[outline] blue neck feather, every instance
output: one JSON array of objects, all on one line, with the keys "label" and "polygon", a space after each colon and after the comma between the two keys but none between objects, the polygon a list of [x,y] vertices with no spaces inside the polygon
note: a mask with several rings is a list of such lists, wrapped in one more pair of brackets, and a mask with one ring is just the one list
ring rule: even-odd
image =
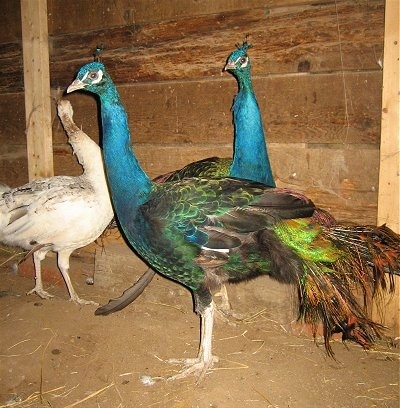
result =
[{"label": "blue neck feather", "polygon": [[141,167],[135,155],[131,142],[126,111],[122,105],[115,86],[112,84],[107,86],[107,90],[99,95],[101,102],[101,113],[103,133],[103,153],[106,166],[105,166],[111,194],[116,212],[120,219],[127,217],[127,221],[131,219],[137,207],[144,203],[147,199],[153,184]]},{"label": "blue neck feather", "polygon": [[239,87],[239,91],[235,98],[233,106],[234,134],[235,132],[234,149],[234,156],[229,175],[235,177],[249,179],[256,181],[275,187],[275,184],[269,160],[265,139],[260,111],[253,89],[249,70],[244,70],[239,73],[235,73]]}]

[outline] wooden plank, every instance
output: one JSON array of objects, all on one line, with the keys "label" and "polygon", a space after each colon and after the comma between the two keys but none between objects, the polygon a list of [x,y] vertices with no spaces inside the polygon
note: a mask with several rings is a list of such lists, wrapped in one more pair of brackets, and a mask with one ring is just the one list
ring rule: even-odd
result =
[{"label": "wooden plank", "polygon": [[29,180],[53,175],[53,159],[52,142],[51,121],[49,59],[46,0],[21,0],[22,31],[23,49],[24,73],[26,129],[27,141],[28,170]]},{"label": "wooden plank", "polygon": [[26,145],[9,145],[6,150],[2,149],[0,156],[0,183],[4,183],[12,187],[19,186],[27,182],[28,167],[26,153]]},{"label": "wooden plank", "polygon": [[[67,87],[79,66],[91,59],[94,48],[100,44],[104,45],[104,60],[109,69],[113,70],[114,81],[118,84],[159,81],[205,79],[216,78],[220,75],[222,66],[235,43],[242,41],[245,35],[250,32],[255,47],[252,51],[254,66],[254,75],[289,74],[307,71],[313,73],[339,71],[380,70],[377,61],[382,57],[383,47],[384,7],[382,0],[378,1],[356,3],[349,1],[314,6],[285,7],[272,10],[263,7],[234,10],[225,4],[227,11],[215,14],[205,14],[159,22],[137,23],[89,31],[84,20],[73,34],[60,34],[51,38],[51,87]],[[0,76],[0,92],[20,91],[21,66],[17,56],[11,59],[0,54],[0,69],[7,73],[6,77]],[[82,12],[77,2],[69,4],[69,13]],[[64,11],[50,16],[55,23],[64,17]],[[3,45],[6,49],[18,47],[16,43]]]},{"label": "wooden plank", "polygon": [[[347,1],[337,5],[333,3],[299,11],[290,9],[280,14],[266,14],[264,8],[249,9],[218,14],[200,16],[156,23],[128,25],[120,27],[53,37],[51,65],[52,77],[52,86],[66,86],[79,66],[91,59],[92,52],[99,43],[104,45],[104,62],[114,73],[113,78],[117,84],[158,81],[200,79],[218,77],[221,72],[221,67],[235,43],[241,42],[247,33],[251,32],[251,40],[255,45],[253,53],[255,75],[307,72],[331,72],[337,70],[379,70],[377,60],[381,55],[383,47],[383,28],[384,8],[381,2],[364,3],[360,4]],[[338,20],[340,31],[338,35]]]},{"label": "wooden plank", "polygon": [[10,94],[1,95],[0,100],[0,182],[13,186],[22,185],[28,181],[28,175],[25,126],[24,93]]},{"label": "wooden plank", "polygon": [[0,157],[3,153],[4,149],[11,145],[22,145],[26,148],[25,121],[24,96],[23,92],[14,94],[3,94],[0,98],[0,139],[3,143],[0,143]]},{"label": "wooden plank", "polygon": [[[341,73],[318,75],[299,74],[291,76],[254,77],[254,86],[262,114],[267,139],[269,143],[315,143],[352,145],[357,144],[369,144],[377,147],[379,143],[380,125],[380,106],[376,99],[380,92],[382,76],[381,72],[345,73],[345,85]],[[128,113],[129,124],[135,143],[168,144],[183,144],[197,146],[203,144],[231,144],[233,135],[231,105],[238,88],[235,79],[226,73],[214,80],[206,81],[188,81],[165,83],[138,84],[118,86],[124,104]],[[67,97],[72,101],[77,122],[94,134],[98,133],[98,120],[95,99],[87,95],[73,94]],[[349,108],[346,116],[346,97]],[[60,142],[59,137],[55,134],[55,141]],[[62,135],[60,140],[64,142],[66,136]]]},{"label": "wooden plank", "polygon": [[[174,20],[181,18],[259,7],[263,7],[267,10],[281,10],[296,7],[303,7],[312,2],[308,0],[220,0],[216,1],[202,0],[191,1],[173,0],[152,0],[151,3],[147,0],[80,0],[77,8],[70,4],[68,18],[56,18],[65,14],[65,0],[48,0],[49,15],[52,17],[49,22],[49,32],[53,35],[80,32],[83,25],[88,30],[104,29],[123,25]],[[333,1],[331,0],[318,0],[319,5]]]},{"label": "wooden plank", "polygon": [[381,144],[380,149],[381,153],[380,164],[378,219],[378,223],[385,223],[400,234],[400,147],[399,106],[400,104],[399,83],[399,3],[395,0],[387,1],[385,36],[385,48],[383,72],[382,107],[381,136]]},{"label": "wooden plank", "polygon": [[20,92],[24,90],[23,73],[23,59],[22,46],[21,42],[17,42],[13,43],[0,43],[0,93],[13,92]]},{"label": "wooden plank", "polygon": [[[378,200],[378,224],[385,223],[395,231],[400,234],[400,135],[399,116],[400,110],[399,55],[399,44],[400,40],[399,31],[400,23],[399,19],[400,9],[398,0],[387,0],[385,14],[385,41],[383,75],[382,104],[381,140],[380,153],[379,191]],[[397,276],[396,280],[397,288],[392,300],[385,307],[381,314],[382,319],[391,329],[393,335],[400,336],[400,280]]]},{"label": "wooden plank", "polygon": [[2,16],[0,28],[0,36],[1,42],[11,42],[16,41],[20,42],[21,38],[21,10],[19,2],[14,0],[2,0],[1,5],[1,12]]}]

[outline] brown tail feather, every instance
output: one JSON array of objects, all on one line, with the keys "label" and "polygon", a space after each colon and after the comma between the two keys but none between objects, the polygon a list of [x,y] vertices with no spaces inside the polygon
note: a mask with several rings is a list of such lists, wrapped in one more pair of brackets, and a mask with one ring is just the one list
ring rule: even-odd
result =
[{"label": "brown tail feather", "polygon": [[299,287],[299,292],[300,310],[299,318],[311,326],[315,337],[319,323],[322,322],[324,329],[324,337],[325,347],[328,355],[333,358],[334,354],[329,342],[332,334],[339,331],[343,333],[343,339],[349,338],[356,341],[364,347],[369,348],[376,340],[382,336],[384,327],[376,323],[369,318],[365,309],[361,306],[355,293],[357,282],[354,281],[352,274],[340,269],[324,270],[314,264],[309,266],[302,284]]},{"label": "brown tail feather", "polygon": [[[336,332],[342,332],[344,341],[347,338],[354,340],[366,348],[370,347],[383,333],[385,327],[370,319],[367,304],[373,298],[379,301],[381,294],[394,291],[394,275],[400,275],[400,236],[384,225],[379,227],[371,226],[347,226],[337,225],[329,226],[325,225],[324,235],[343,252],[343,256],[330,266],[309,262],[304,264],[304,273],[299,286],[299,317],[305,322],[311,324],[315,336],[317,331],[318,323],[322,321],[324,328],[325,345],[328,355],[333,356],[333,352],[329,342],[332,334]],[[364,299],[364,306],[359,300],[357,293],[361,293]]]},{"label": "brown tail feather", "polygon": [[388,291],[393,293],[394,287],[393,275],[400,275],[400,236],[384,225],[378,227],[374,226],[345,226],[337,225],[326,229],[326,234],[339,248],[343,247],[347,251],[353,254],[352,261],[354,267],[360,270],[359,279],[370,279],[369,284],[372,284],[372,292],[374,296],[378,293]]}]

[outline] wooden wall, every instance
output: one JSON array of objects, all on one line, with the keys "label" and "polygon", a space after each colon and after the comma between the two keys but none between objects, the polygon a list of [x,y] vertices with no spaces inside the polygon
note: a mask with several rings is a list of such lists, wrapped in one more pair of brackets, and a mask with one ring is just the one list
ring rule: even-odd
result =
[{"label": "wooden wall", "polygon": [[[289,186],[305,192],[319,205],[332,211],[337,218],[367,223],[376,223],[379,153],[384,22],[384,0],[335,1],[323,0],[221,0],[217,1],[143,0],[80,0],[66,4],[64,0],[48,0],[51,84],[54,100],[61,95],[81,65],[91,60],[94,48],[100,45],[105,49],[102,58],[119,89],[128,111],[134,146],[142,165],[152,177],[180,167],[191,161],[213,155],[228,156],[232,154],[232,118],[230,109],[237,87],[233,76],[221,72],[228,54],[248,35],[254,47],[250,52],[255,89],[262,113],[274,173],[279,186]],[[21,35],[19,1],[2,0],[3,23],[0,28],[0,181],[15,186],[28,181],[26,152]],[[53,133],[55,174],[76,174],[81,171],[72,156],[54,110]],[[98,142],[97,110],[95,100],[89,95],[73,94],[68,97],[74,105],[76,122]]]}]

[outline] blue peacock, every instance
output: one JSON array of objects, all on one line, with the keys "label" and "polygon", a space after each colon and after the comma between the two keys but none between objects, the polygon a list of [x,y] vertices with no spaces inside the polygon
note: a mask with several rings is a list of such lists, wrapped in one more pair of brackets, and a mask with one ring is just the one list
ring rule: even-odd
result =
[{"label": "blue peacock", "polygon": [[[191,163],[181,169],[159,176],[152,181],[158,182],[175,181],[190,177],[202,177],[213,178],[230,176],[260,182],[275,188],[275,183],[267,149],[260,110],[252,84],[251,73],[251,64],[248,50],[252,46],[245,40],[242,45],[237,45],[235,50],[228,56],[224,70],[233,74],[238,84],[238,90],[232,106],[234,130],[234,151],[233,158],[227,158],[211,157]],[[133,286],[127,289],[119,298],[110,300],[108,304],[96,309],[96,315],[106,315],[120,310],[136,299],[150,282],[156,273],[149,268]],[[229,313],[230,306],[226,290],[221,291],[222,300],[220,311],[224,313]]]},{"label": "blue peacock", "polygon": [[233,159],[212,157],[189,164],[180,170],[157,177],[155,181],[161,182],[181,180],[186,177],[235,177],[263,183],[272,187],[276,186],[274,179],[267,149],[261,114],[252,83],[250,58],[247,52],[251,46],[246,40],[242,45],[237,47],[228,57],[224,70],[233,74],[237,80],[238,86],[238,92],[235,97],[232,108],[234,129],[234,150]]},{"label": "blue peacock", "polygon": [[229,177],[216,179],[200,177],[159,184],[152,182],[140,166],[132,147],[126,112],[113,82],[102,63],[94,62],[82,66],[67,92],[85,90],[99,97],[103,137],[103,155],[111,196],[120,225],[127,239],[135,250],[156,271],[186,286],[193,294],[195,310],[201,317],[201,332],[199,352],[196,358],[183,360],[184,368],[170,379],[181,378],[193,374],[201,379],[216,360],[212,353],[212,340],[214,309],[211,291],[225,282],[238,282],[269,274],[275,280],[297,286],[299,305],[299,320],[312,324],[315,330],[321,322],[324,327],[325,346],[328,354],[333,355],[329,340],[332,332],[353,317],[357,324],[353,331],[355,340],[367,347],[381,334],[381,326],[369,318],[353,293],[354,286],[360,286],[364,293],[374,293],[388,288],[393,289],[393,274],[400,274],[400,237],[387,227],[334,225],[330,226],[320,221],[321,213],[308,198],[294,191],[270,187],[263,184]]}]

